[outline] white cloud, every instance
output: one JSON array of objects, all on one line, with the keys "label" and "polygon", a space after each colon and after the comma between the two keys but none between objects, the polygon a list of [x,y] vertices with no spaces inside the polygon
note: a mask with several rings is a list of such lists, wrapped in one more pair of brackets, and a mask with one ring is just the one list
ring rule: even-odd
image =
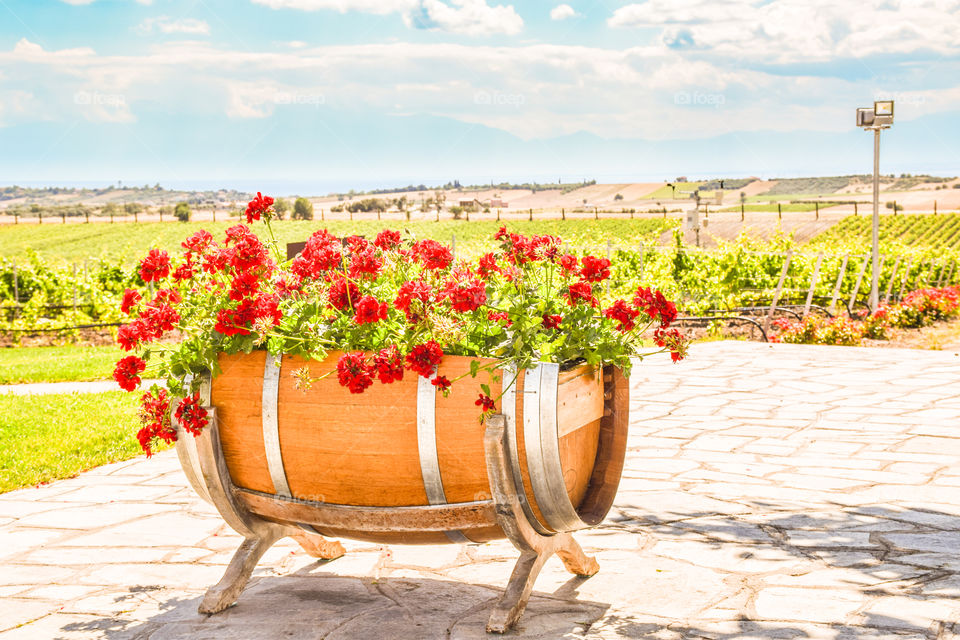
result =
[{"label": "white cloud", "polygon": [[489,5],[487,0],[253,0],[253,2],[275,9],[295,9],[307,11],[332,10],[341,12],[354,11],[384,15],[399,13],[408,27],[469,35],[518,34],[523,28],[523,20],[512,5]]},{"label": "white cloud", "polygon": [[839,57],[860,58],[876,55],[930,51],[941,54],[956,54],[958,46],[956,35],[960,30],[960,0],[874,0],[860,4],[841,3],[834,0],[774,0],[767,2],[740,0],[718,3],[712,0],[649,0],[620,7],[607,21],[610,27],[660,28],[664,48],[781,64],[832,60]]},{"label": "white cloud", "polygon": [[136,0],[137,3],[144,6],[150,6],[153,4],[153,0]]},{"label": "white cloud", "polygon": [[93,3],[95,0],[60,0],[63,2],[70,5],[77,6],[87,5]]},{"label": "white cloud", "polygon": [[136,27],[137,32],[146,35],[154,32],[155,28],[158,32],[165,34],[181,33],[195,35],[209,35],[210,31],[209,24],[202,20],[190,18],[172,19],[166,16],[161,16],[154,18],[147,18]]},{"label": "white cloud", "polygon": [[578,15],[576,11],[568,4],[559,4],[550,11],[550,17],[552,20],[559,21],[574,17]]},{"label": "white cloud", "polygon": [[[142,55],[99,55],[87,48],[49,51],[24,38],[12,50],[0,51],[0,68],[4,69],[3,86],[28,92],[45,108],[43,117],[78,118],[77,94],[81,92],[90,106],[78,112],[86,119],[131,119],[141,103],[174,113],[237,118],[265,118],[294,109],[309,108],[392,113],[401,105],[404,113],[425,113],[501,128],[523,138],[556,136],[584,130],[606,137],[663,139],[717,135],[729,131],[814,129],[839,131],[850,128],[850,109],[878,94],[894,91],[900,120],[955,109],[960,102],[960,61],[942,61],[926,75],[917,74],[911,64],[889,66],[882,82],[872,77],[848,79],[746,69],[712,59],[694,59],[654,46],[622,49],[542,44],[507,46],[401,42],[292,48],[280,43],[272,50],[225,49],[202,41],[181,42],[176,48],[158,44]],[[4,114],[4,123],[41,118],[40,111],[22,110]]]}]

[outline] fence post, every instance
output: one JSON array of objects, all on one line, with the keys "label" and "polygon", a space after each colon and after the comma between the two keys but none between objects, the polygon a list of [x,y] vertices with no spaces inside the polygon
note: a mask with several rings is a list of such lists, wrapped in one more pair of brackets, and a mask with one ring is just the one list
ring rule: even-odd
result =
[{"label": "fence post", "polygon": [[320,211],[321,213],[321,221],[325,221],[325,215],[324,210],[322,207]]},{"label": "fence post", "polygon": [[134,211],[134,218],[135,223],[138,223],[138,212],[136,211]]},{"label": "fence post", "polygon": [[112,210],[111,209],[110,216],[110,223],[113,223],[114,221],[114,215]]},{"label": "fence post", "polygon": [[893,284],[899,269],[899,267],[902,261],[902,256],[898,256],[894,265],[887,287],[884,298],[884,304],[888,303],[892,290]]},{"label": "fence post", "polygon": [[897,203],[894,199],[893,204],[893,214],[896,215],[897,213]]},{"label": "fence post", "polygon": [[85,211],[85,223],[89,223],[89,211]]},{"label": "fence post", "polygon": [[531,207],[529,210],[529,215],[528,220],[531,221],[533,220],[533,212]]},{"label": "fence post", "polygon": [[61,212],[62,224],[65,224],[66,222],[66,216],[65,211],[62,210]]},{"label": "fence post", "polygon": [[599,219],[598,214],[598,209],[599,208],[595,207],[595,219],[597,220]]},{"label": "fence post", "polygon": [[745,207],[744,203],[741,202],[741,221],[742,223],[745,219],[744,215],[745,211]]},{"label": "fence post", "polygon": [[[353,213],[352,209],[348,209],[349,215],[349,219],[352,223],[353,219]],[[438,222],[439,220],[439,214],[438,212],[437,216]]]},{"label": "fence post", "polygon": [[42,224],[42,209],[38,211],[38,224]]},{"label": "fence post", "polygon": [[858,204],[855,200],[854,202],[854,215],[857,216],[858,216]]},{"label": "fence post", "polygon": [[835,314],[836,304],[839,295],[849,258],[849,254],[845,254],[843,259],[834,288],[829,309],[831,314]]},{"label": "fence post", "polygon": [[775,312],[786,277],[792,258],[792,250],[789,250],[786,255],[786,259],[783,266],[767,317],[764,323],[764,331],[768,332]]},{"label": "fence post", "polygon": [[815,201],[815,218],[818,222],[819,218],[819,201]]},{"label": "fence post", "polygon": [[936,283],[937,288],[942,287],[943,283],[943,279],[945,274],[945,272],[947,265],[946,259],[945,258],[938,272]]},{"label": "fence post", "polygon": [[565,208],[562,208],[561,211],[562,216],[562,220],[564,221],[566,220],[565,213]]},{"label": "fence post", "polygon": [[823,257],[823,253],[818,253],[817,258],[812,276],[805,303],[803,314],[804,319],[808,315],[814,294],[816,284],[818,283],[821,265]]},{"label": "fence post", "polygon": [[501,218],[501,209],[499,208],[497,208],[497,216],[496,220],[499,222]]},{"label": "fence post", "polygon": [[381,212],[379,208],[377,208],[377,220],[380,221],[381,219]]},{"label": "fence post", "polygon": [[857,296],[859,292],[866,269],[869,262],[868,257],[864,257],[863,263],[857,278],[855,286],[850,299],[848,307],[850,312],[853,311]]},{"label": "fence post", "polygon": [[934,200],[934,207],[933,211],[934,215],[937,215],[937,200]]},{"label": "fence post", "polygon": [[782,220],[782,207],[780,202],[777,203],[778,207],[778,220]]},{"label": "fence post", "polygon": [[216,222],[216,205],[214,205],[212,209],[212,221],[215,222]]}]

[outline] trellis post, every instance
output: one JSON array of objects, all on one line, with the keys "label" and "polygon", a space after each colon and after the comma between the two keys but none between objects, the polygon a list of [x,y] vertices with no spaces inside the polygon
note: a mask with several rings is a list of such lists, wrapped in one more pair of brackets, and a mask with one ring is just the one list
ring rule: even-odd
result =
[{"label": "trellis post", "polygon": [[805,303],[803,313],[804,318],[808,315],[812,302],[816,285],[818,283],[821,265],[823,257],[823,253],[818,253],[817,258],[812,276]]},{"label": "trellis post", "polygon": [[888,283],[885,293],[884,298],[884,304],[887,304],[889,301],[895,279],[902,261],[902,256],[898,256],[895,263],[891,274]]},{"label": "trellis post", "polygon": [[843,258],[836,281],[829,308],[831,313],[835,314],[836,306],[845,273],[849,258],[849,254],[843,256]]},{"label": "trellis post", "polygon": [[851,295],[848,307],[851,313],[853,311],[857,296],[859,292],[867,266],[870,261],[869,256],[865,256],[863,262],[862,266],[858,275],[855,286]]},{"label": "trellis post", "polygon": [[764,326],[764,331],[768,333],[773,317],[774,313],[779,301],[780,296],[785,280],[792,258],[792,250],[787,252],[786,257],[778,282]]}]

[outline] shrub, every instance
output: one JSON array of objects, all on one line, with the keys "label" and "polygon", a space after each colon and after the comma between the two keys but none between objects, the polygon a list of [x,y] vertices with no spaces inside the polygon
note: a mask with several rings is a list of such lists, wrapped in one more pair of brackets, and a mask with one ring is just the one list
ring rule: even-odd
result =
[{"label": "shrub", "polygon": [[274,212],[277,219],[284,219],[288,213],[290,213],[292,207],[289,201],[282,198],[276,198],[274,205]]},{"label": "shrub", "polygon": [[174,211],[174,215],[176,219],[182,222],[189,222],[191,215],[191,210],[189,204],[186,202],[180,202],[176,204]]},{"label": "shrub", "polygon": [[298,197],[294,204],[292,218],[300,220],[313,220],[314,216],[314,208],[312,203],[307,199],[303,197]]}]

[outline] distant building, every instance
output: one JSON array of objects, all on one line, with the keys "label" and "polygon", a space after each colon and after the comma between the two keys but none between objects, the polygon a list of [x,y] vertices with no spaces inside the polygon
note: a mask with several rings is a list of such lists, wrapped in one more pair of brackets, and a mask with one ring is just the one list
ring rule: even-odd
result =
[{"label": "distant building", "polygon": [[489,201],[489,208],[508,208],[508,202],[498,198],[494,198]]},{"label": "distant building", "polygon": [[680,176],[675,179],[675,182],[688,182],[688,178],[685,176]]}]

